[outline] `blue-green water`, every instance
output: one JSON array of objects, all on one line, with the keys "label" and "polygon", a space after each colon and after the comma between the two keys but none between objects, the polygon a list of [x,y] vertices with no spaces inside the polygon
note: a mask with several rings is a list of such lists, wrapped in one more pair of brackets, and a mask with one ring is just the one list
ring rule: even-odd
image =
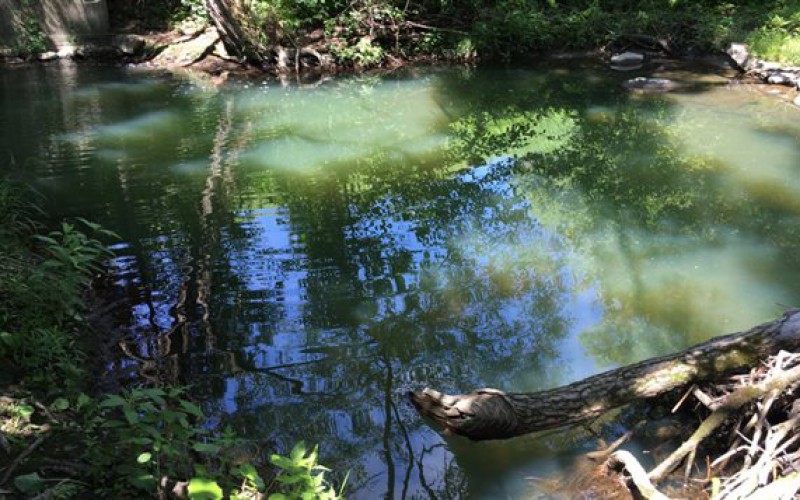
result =
[{"label": "blue-green water", "polygon": [[191,385],[213,421],[231,425],[244,435],[263,440],[262,459],[301,440],[320,444],[321,461],[342,474],[350,470],[349,494],[356,498],[525,497],[533,490],[529,478],[561,467],[584,442],[572,443],[570,434],[478,444],[445,439],[424,424],[404,397],[406,392],[428,386],[456,392],[487,386],[519,392],[547,388],[769,320],[800,300],[800,111],[717,78],[669,95],[630,95],[617,85],[628,76],[574,63],[570,68],[412,70],[388,75],[334,79],[310,88],[253,79],[216,88],[200,79],[66,64],[0,70],[0,166],[35,183],[54,218],[84,216],[121,234],[111,269],[134,305],[112,373],[130,383],[158,380]]}]

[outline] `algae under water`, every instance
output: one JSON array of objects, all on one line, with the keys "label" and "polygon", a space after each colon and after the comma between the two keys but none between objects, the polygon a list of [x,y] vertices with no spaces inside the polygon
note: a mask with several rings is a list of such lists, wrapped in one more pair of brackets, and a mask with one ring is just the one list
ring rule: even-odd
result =
[{"label": "algae under water", "polygon": [[404,397],[406,392],[427,386],[457,392],[481,386],[526,392],[556,386],[623,364],[665,353],[773,318],[800,301],[800,116],[799,111],[708,74],[678,92],[661,95],[630,94],[618,86],[624,76],[590,64],[509,69],[431,69],[333,79],[311,89],[265,81],[237,82],[218,90],[193,79],[66,63],[5,69],[0,74],[0,160],[6,172],[29,180],[46,195],[53,218],[84,216],[122,235],[111,270],[133,302],[124,354],[108,368],[125,380],[190,383],[212,419],[268,444],[262,452],[287,451],[297,439],[320,444],[321,461],[342,475],[351,470],[349,493],[356,498],[526,496],[530,478],[558,468],[583,444],[568,433],[490,443],[448,442],[424,424]]}]

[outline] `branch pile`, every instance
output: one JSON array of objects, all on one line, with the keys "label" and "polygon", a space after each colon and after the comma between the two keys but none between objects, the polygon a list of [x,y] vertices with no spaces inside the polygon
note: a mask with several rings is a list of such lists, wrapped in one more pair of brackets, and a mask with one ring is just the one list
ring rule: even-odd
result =
[{"label": "branch pile", "polygon": [[[683,499],[689,491],[696,493],[700,487],[713,499],[726,500],[749,498],[775,499],[779,498],[794,499],[800,490],[800,435],[797,431],[800,420],[800,403],[796,400],[800,382],[800,354],[781,351],[744,375],[733,376],[725,381],[691,388],[688,392],[697,403],[697,411],[706,415],[699,426],[678,448],[647,473],[634,455],[626,451],[618,451],[609,454],[603,467],[609,472],[625,469],[626,487],[644,498],[662,500],[675,496]],[[683,464],[683,490],[660,492],[655,487],[671,476]],[[708,456],[702,469],[696,464],[700,449],[717,457]],[[680,403],[685,404],[690,398],[684,398]]]}]

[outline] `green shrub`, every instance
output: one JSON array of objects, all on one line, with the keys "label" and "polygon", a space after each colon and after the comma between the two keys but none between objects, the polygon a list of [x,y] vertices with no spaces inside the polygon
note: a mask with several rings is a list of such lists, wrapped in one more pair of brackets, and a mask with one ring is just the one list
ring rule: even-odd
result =
[{"label": "green shrub", "polygon": [[111,496],[129,494],[131,490],[147,494],[164,495],[161,477],[187,481],[190,498],[219,499],[223,498],[244,499],[271,490],[270,499],[314,498],[335,500],[341,497],[329,484],[324,474],[327,469],[317,463],[317,449],[307,452],[301,441],[288,456],[272,455],[271,463],[280,470],[269,487],[254,466],[248,463],[240,463],[234,452],[245,444],[228,429],[219,436],[204,426],[205,418],[201,409],[186,398],[187,390],[183,388],[138,388],[107,396],[90,411],[86,426],[86,456],[95,484],[106,485],[97,492]]},{"label": "green shrub", "polygon": [[279,492],[269,496],[270,500],[279,500],[301,498],[310,498],[324,500],[333,500],[341,498],[341,491],[345,488],[343,483],[340,492],[336,492],[326,481],[324,473],[330,470],[318,464],[318,451],[316,446],[311,451],[307,451],[305,445],[301,440],[292,450],[288,456],[273,454],[270,462],[281,470],[275,481],[280,485]]}]

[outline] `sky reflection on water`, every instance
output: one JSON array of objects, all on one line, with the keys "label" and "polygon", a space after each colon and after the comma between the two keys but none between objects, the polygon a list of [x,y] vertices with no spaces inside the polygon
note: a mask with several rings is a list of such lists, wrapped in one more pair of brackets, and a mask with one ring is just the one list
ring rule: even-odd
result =
[{"label": "sky reflection on water", "polygon": [[[595,68],[511,70],[446,70],[335,80],[315,89],[243,84],[215,92],[178,78],[129,74],[110,68],[81,68],[64,75],[53,65],[0,74],[3,102],[1,149],[10,169],[33,180],[49,196],[54,217],[84,215],[123,235],[112,267],[133,304],[128,337],[115,369],[123,379],[191,383],[215,422],[229,423],[245,435],[265,441],[262,459],[300,439],[320,444],[322,462],[342,474],[350,469],[353,497],[521,496],[531,484],[524,478],[562,467],[582,444],[569,434],[480,444],[444,440],[422,422],[404,398],[407,391],[429,386],[454,392],[487,386],[523,392],[557,386],[617,365],[668,352],[772,318],[800,298],[800,204],[796,203],[800,126],[797,116],[741,89],[713,88],[666,96],[632,97],[616,87],[620,76]],[[41,103],[26,115],[15,110],[25,99]]]}]

